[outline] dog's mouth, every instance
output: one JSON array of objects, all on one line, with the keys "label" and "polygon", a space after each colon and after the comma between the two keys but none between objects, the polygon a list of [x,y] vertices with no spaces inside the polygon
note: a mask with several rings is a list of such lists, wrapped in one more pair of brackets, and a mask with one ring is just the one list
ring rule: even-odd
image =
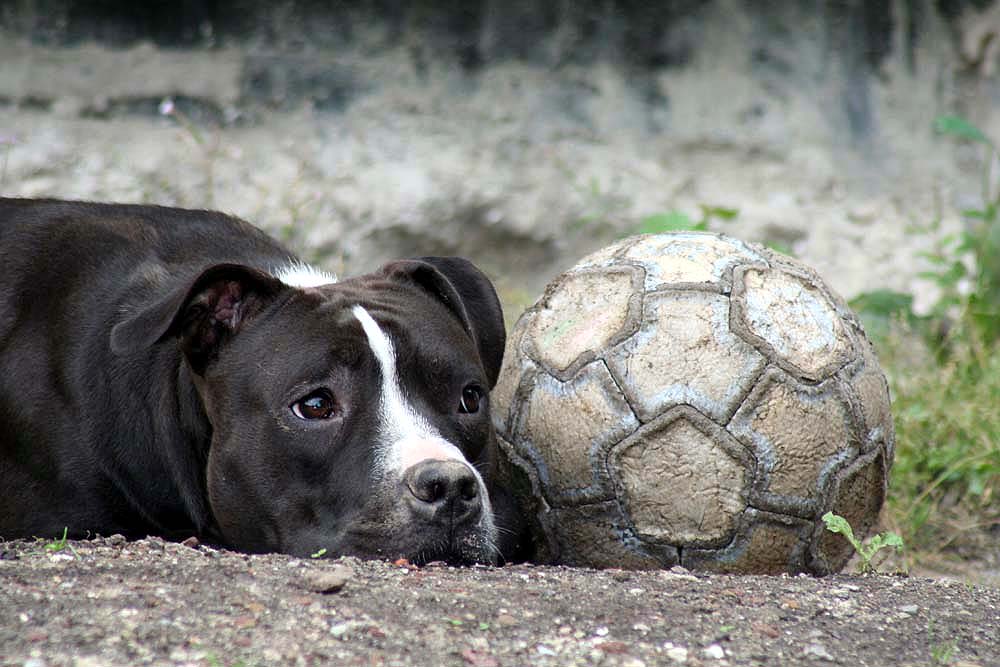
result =
[{"label": "dog's mouth", "polygon": [[[411,521],[400,526],[398,522],[385,522],[384,517],[380,520],[356,521],[337,539],[324,541],[323,557],[353,556],[366,559],[377,559],[393,561],[402,560],[417,566],[438,562],[456,566],[495,565],[500,562],[500,552],[495,539],[492,521],[472,524],[447,525],[435,522]],[[318,551],[311,548],[313,541],[320,536],[314,535],[306,549],[310,554]]]},{"label": "dog's mouth", "polygon": [[427,546],[409,557],[403,556],[406,560],[415,565],[422,566],[432,563],[443,563],[454,566],[470,566],[478,564],[489,565],[496,565],[498,561],[498,552],[494,545],[483,535],[475,533],[470,533],[457,538],[453,537],[447,540],[442,539],[438,543]]}]

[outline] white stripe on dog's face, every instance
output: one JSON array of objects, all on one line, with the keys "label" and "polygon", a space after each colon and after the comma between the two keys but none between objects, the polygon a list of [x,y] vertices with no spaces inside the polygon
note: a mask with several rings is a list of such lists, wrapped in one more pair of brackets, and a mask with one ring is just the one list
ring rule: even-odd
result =
[{"label": "white stripe on dog's face", "polygon": [[375,469],[376,478],[389,486],[402,479],[407,470],[423,460],[454,460],[463,463],[472,473],[477,481],[482,511],[478,524],[488,544],[495,544],[497,533],[489,494],[482,476],[455,445],[445,440],[431,423],[416,411],[403,395],[398,377],[394,349],[391,340],[362,306],[356,304],[351,311],[361,324],[381,369],[381,381],[378,414],[379,441],[376,446]]},{"label": "white stripe on dog's face", "polygon": [[381,472],[400,476],[414,464],[427,459],[456,460],[466,464],[474,473],[482,487],[483,481],[458,448],[441,437],[439,432],[405,400],[398,381],[394,349],[391,341],[365,309],[359,305],[351,310],[363,327],[371,348],[380,365],[382,380],[380,391],[379,418],[380,441],[378,464]]}]

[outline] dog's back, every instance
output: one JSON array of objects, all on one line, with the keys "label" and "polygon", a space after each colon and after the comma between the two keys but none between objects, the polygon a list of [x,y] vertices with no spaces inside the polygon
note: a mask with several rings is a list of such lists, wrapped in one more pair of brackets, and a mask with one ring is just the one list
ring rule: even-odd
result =
[{"label": "dog's back", "polygon": [[[242,221],[218,213],[145,206],[0,198],[0,490],[13,497],[0,505],[0,536],[13,525],[20,534],[52,535],[69,523],[110,526],[128,534],[134,525],[164,525],[164,532],[180,528],[193,517],[205,516],[201,491],[181,482],[167,471],[178,464],[189,468],[198,462],[167,461],[172,451],[152,444],[187,440],[165,416],[179,406],[162,404],[170,393],[155,393],[140,379],[152,377],[157,365],[176,363],[177,350],[169,346],[148,357],[123,358],[110,352],[109,333],[117,321],[153,294],[176,288],[208,265],[234,261],[267,269],[288,260],[289,253],[267,236]],[[110,489],[144,489],[144,498],[112,507],[95,499],[106,497]],[[102,455],[102,449],[125,448],[146,471],[140,480],[128,465],[107,465],[123,457]],[[140,442],[122,443],[115,433],[135,433]],[[101,514],[81,521],[80,508],[93,508]],[[59,511],[32,512],[37,508],[72,508],[62,517]],[[180,475],[181,480],[199,479],[200,474]],[[149,469],[162,471],[160,475],[148,475]]]}]

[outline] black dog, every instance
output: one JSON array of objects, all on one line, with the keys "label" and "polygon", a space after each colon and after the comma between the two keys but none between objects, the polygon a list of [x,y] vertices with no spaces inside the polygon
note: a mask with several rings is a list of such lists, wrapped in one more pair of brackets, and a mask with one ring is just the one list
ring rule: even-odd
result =
[{"label": "black dog", "polygon": [[513,504],[495,482],[497,448],[489,416],[489,393],[499,373],[505,338],[501,308],[491,283],[473,264],[459,258],[427,258],[389,263],[373,273],[340,282],[291,258],[289,251],[245,222],[218,213],[157,207],[0,198],[0,538],[89,534],[198,536],[245,551],[406,558],[413,561],[496,562],[513,550],[518,523]]}]

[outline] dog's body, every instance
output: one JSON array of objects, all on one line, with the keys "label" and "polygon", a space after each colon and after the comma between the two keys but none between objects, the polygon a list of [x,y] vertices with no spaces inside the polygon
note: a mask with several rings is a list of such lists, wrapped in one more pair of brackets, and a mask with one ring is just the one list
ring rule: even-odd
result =
[{"label": "dog's body", "polygon": [[495,562],[517,523],[512,505],[494,483],[496,445],[488,414],[488,392],[497,379],[504,343],[503,321],[496,295],[487,279],[468,262],[448,257],[398,261],[367,275],[339,283],[292,260],[288,251],[249,224],[217,213],[153,207],[0,199],[0,538],[86,533],[178,536],[194,534],[244,550],[339,554],[461,562]]}]

